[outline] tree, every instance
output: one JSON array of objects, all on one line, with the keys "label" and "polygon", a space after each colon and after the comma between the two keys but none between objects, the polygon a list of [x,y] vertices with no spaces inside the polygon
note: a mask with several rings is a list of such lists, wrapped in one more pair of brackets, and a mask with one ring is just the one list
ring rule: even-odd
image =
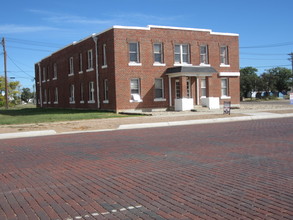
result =
[{"label": "tree", "polygon": [[21,92],[21,100],[27,103],[29,102],[29,99],[33,98],[33,93],[31,93],[30,88],[23,88]]},{"label": "tree", "polygon": [[258,90],[257,86],[259,83],[259,78],[257,74],[258,69],[251,67],[240,68],[240,94],[242,98],[245,97],[247,97],[249,92],[250,92]]},{"label": "tree", "polygon": [[[11,105],[12,104],[17,104],[17,103],[19,99],[19,92],[20,82],[18,81],[11,81],[13,82],[8,82],[8,99]],[[0,76],[0,107],[5,105],[6,100],[5,99],[5,78],[4,76]]]},{"label": "tree", "polygon": [[266,70],[266,72],[261,75],[261,77],[263,81],[265,86],[265,90],[268,92],[287,92],[290,88],[291,85],[292,87],[292,77],[293,77],[290,69],[287,68],[277,67],[275,68],[274,68]]}]

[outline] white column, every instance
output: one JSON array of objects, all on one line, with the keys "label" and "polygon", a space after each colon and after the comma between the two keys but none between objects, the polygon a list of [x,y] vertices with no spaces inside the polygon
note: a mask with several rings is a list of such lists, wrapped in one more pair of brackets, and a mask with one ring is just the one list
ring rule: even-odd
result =
[{"label": "white column", "polygon": [[199,79],[200,78],[196,77],[197,91],[197,98],[196,96],[197,101],[197,105],[199,105]]},{"label": "white column", "polygon": [[169,105],[171,108],[172,104],[172,95],[171,82],[171,77],[170,76],[168,77],[169,83]]}]

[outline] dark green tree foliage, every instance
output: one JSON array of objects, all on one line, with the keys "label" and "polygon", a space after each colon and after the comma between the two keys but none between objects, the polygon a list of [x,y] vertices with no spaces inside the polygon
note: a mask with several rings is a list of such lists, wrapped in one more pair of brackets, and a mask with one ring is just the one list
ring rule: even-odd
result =
[{"label": "dark green tree foliage", "polygon": [[240,68],[241,77],[240,78],[240,91],[241,97],[245,97],[246,98],[249,92],[256,91],[258,90],[259,78],[257,74],[258,69],[251,67]]},{"label": "dark green tree foliage", "polygon": [[21,100],[27,103],[29,102],[29,99],[33,98],[33,92],[32,94],[29,88],[23,88],[21,92]]}]

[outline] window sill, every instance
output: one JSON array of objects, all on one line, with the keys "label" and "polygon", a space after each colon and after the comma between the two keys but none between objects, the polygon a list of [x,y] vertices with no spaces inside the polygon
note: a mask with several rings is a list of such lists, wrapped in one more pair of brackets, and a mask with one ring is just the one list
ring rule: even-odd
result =
[{"label": "window sill", "polygon": [[174,66],[192,66],[192,64],[186,63],[174,63]]},{"label": "window sill", "polygon": [[43,80],[42,83],[45,83],[47,81]]},{"label": "window sill", "polygon": [[79,71],[78,74],[83,74],[83,71]]},{"label": "window sill", "polygon": [[162,102],[167,100],[164,98],[155,98],[154,101],[157,102]]},{"label": "window sill", "polygon": [[153,66],[166,66],[166,64],[164,63],[159,63],[155,62],[154,64],[153,62]]},{"label": "window sill", "polygon": [[143,102],[143,100],[130,100],[130,103],[139,103]]},{"label": "window sill", "polygon": [[87,102],[90,104],[94,104],[95,102],[95,100],[91,100]]},{"label": "window sill", "polygon": [[221,96],[221,99],[231,99],[231,97],[229,96]]},{"label": "window sill", "polygon": [[68,102],[71,104],[75,104],[75,101],[70,101],[72,102]]},{"label": "window sill", "polygon": [[80,101],[80,104],[84,104],[84,101]]},{"label": "window sill", "polygon": [[51,81],[49,80],[51,79],[47,79],[47,82]]},{"label": "window sill", "polygon": [[105,104],[109,104],[109,100],[103,100],[104,105]]},{"label": "window sill", "polygon": [[58,102],[54,102],[54,104],[58,104]]},{"label": "window sill", "polygon": [[53,78],[52,80],[57,80],[57,78]]},{"label": "window sill", "polygon": [[212,67],[211,66],[210,64],[200,63],[200,66],[208,67]]},{"label": "window sill", "polygon": [[94,71],[94,68],[89,68],[91,69],[87,69],[86,72],[89,72]]},{"label": "window sill", "polygon": [[108,67],[107,65],[104,65],[100,68],[104,69]]},{"label": "window sill", "polygon": [[74,74],[75,73],[72,73],[68,74],[68,76],[73,76]]},{"label": "window sill", "polygon": [[201,96],[200,99],[204,98],[208,98],[205,96]]},{"label": "window sill", "polygon": [[220,64],[220,67],[230,67],[230,65],[228,64]]},{"label": "window sill", "polygon": [[131,66],[142,66],[142,63],[131,62],[130,61],[128,65]]}]

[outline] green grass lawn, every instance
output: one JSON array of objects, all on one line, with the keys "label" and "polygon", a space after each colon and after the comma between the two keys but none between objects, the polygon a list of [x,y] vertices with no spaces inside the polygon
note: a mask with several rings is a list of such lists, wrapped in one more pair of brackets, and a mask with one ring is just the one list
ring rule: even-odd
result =
[{"label": "green grass lawn", "polygon": [[107,118],[120,117],[127,117],[127,115],[122,115],[114,113],[109,112],[105,112],[94,110],[87,110],[65,109],[47,109],[37,108],[25,107],[21,108],[20,106],[15,108],[6,110],[4,109],[0,109],[0,125],[18,124],[39,123],[46,122],[69,121],[74,120],[97,119]]}]

